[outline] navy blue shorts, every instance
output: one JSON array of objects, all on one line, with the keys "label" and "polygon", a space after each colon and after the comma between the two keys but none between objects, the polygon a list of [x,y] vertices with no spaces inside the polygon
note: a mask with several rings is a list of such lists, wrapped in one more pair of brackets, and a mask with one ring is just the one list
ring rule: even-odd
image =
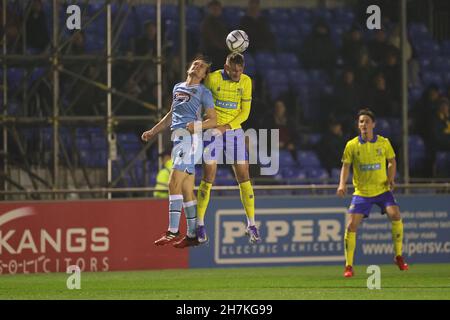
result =
[{"label": "navy blue shorts", "polygon": [[385,211],[386,207],[391,206],[399,206],[395,199],[391,190],[374,197],[364,197],[356,195],[353,196],[350,207],[348,212],[351,214],[359,213],[360,214],[364,214],[365,218],[369,216],[371,209],[374,204],[381,208],[383,214]]}]

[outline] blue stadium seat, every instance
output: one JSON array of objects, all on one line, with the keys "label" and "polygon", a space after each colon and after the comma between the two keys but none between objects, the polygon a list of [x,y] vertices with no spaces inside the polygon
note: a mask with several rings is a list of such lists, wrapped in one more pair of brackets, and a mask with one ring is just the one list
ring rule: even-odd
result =
[{"label": "blue stadium seat", "polygon": [[325,8],[320,8],[313,11],[313,14],[316,19],[320,19],[324,20],[328,23],[330,23],[333,17],[333,13],[331,9]]},{"label": "blue stadium seat", "polygon": [[291,21],[291,14],[288,8],[270,8],[264,11],[264,12],[268,18],[268,19],[271,24],[282,23],[287,21]]},{"label": "blue stadium seat", "polygon": [[202,11],[199,7],[191,5],[190,5],[186,7],[186,20],[193,21],[198,21],[199,23],[202,21],[203,17]]},{"label": "blue stadium seat", "polygon": [[298,59],[296,55],[292,53],[280,53],[276,55],[276,56],[278,60],[280,68],[282,68],[286,70],[298,69],[299,67],[299,63]]},{"label": "blue stadium seat", "polygon": [[236,29],[239,25],[241,18],[245,15],[245,11],[243,8],[237,7],[228,7],[228,6],[223,8],[222,15],[227,24],[229,28]]},{"label": "blue stadium seat", "polygon": [[297,153],[297,157],[299,164],[301,168],[306,168],[310,169],[315,168],[320,168],[321,166],[320,161],[317,155],[314,151],[298,151]]},{"label": "blue stadium seat", "polygon": [[307,135],[307,141],[308,145],[313,146],[317,145],[320,141],[322,137],[322,134],[320,133],[312,133]]},{"label": "blue stadium seat", "polygon": [[334,24],[337,24],[350,26],[354,20],[355,16],[355,15],[351,8],[341,7],[339,7],[334,10],[333,14],[333,18]]},{"label": "blue stadium seat", "polygon": [[316,86],[317,85],[323,85],[327,82],[328,78],[325,72],[322,70],[311,69],[309,72],[310,81]]},{"label": "blue stadium seat", "polygon": [[288,77],[284,71],[279,69],[268,69],[263,75],[264,78],[266,82],[269,86],[277,86],[275,85],[281,86],[285,86],[287,87],[289,82],[289,78]]},{"label": "blue stadium seat", "polygon": [[268,89],[270,98],[272,101],[276,100],[280,98],[289,91],[289,87],[286,85],[272,85],[268,87]]},{"label": "blue stadium seat", "polygon": [[441,44],[441,55],[444,56],[450,56],[450,40],[444,40]]},{"label": "blue stadium seat", "polygon": [[173,20],[177,20],[179,16],[178,11],[178,7],[175,5],[163,5],[161,8],[161,12],[163,20],[169,19]]},{"label": "blue stadium seat", "polygon": [[290,83],[293,85],[297,83],[301,86],[302,86],[309,81],[309,76],[307,72],[301,69],[292,69],[287,71]]},{"label": "blue stadium seat", "polygon": [[331,171],[331,173],[330,178],[332,183],[339,183],[340,179],[340,177],[341,169],[337,168],[333,168]]},{"label": "blue stadium seat", "polygon": [[409,94],[408,96],[410,104],[413,105],[420,99],[423,93],[423,91],[422,87],[418,86],[414,86],[416,87],[410,87],[409,90]]},{"label": "blue stadium seat", "polygon": [[280,169],[280,180],[290,179],[293,180],[305,180],[307,176],[307,171],[294,166],[286,166],[282,165],[284,166]]},{"label": "blue stadium seat", "polygon": [[450,71],[450,57],[448,56],[438,56],[432,60],[431,66],[431,70],[435,72],[445,72]]},{"label": "blue stadium seat", "polygon": [[294,23],[311,24],[312,16],[312,10],[302,7],[298,7],[296,8],[292,8],[290,9],[291,21]]},{"label": "blue stadium seat", "polygon": [[439,73],[431,72],[423,72],[421,76],[423,84],[426,86],[430,86],[428,85],[434,84],[438,86],[441,86],[443,83],[441,75]]},{"label": "blue stadium seat", "polygon": [[375,133],[381,135],[381,136],[389,138],[392,134],[390,126],[390,124],[387,119],[383,118],[378,118],[376,122]]},{"label": "blue stadium seat", "polygon": [[424,169],[423,168],[425,160],[425,145],[423,140],[420,136],[416,135],[411,135],[408,140],[409,140],[409,151],[410,167],[412,171]]},{"label": "blue stadium seat", "polygon": [[147,4],[139,4],[135,6],[136,11],[140,20],[141,25],[147,21],[150,20],[156,23],[156,7],[155,5]]},{"label": "blue stadium seat", "polygon": [[448,152],[440,151],[442,152],[437,152],[436,157],[436,175],[439,177],[443,177],[447,178],[450,177],[450,152],[446,151]]},{"label": "blue stadium seat", "polygon": [[234,179],[234,177],[231,171],[230,172],[230,168],[225,168],[227,167],[221,168],[219,166],[218,170],[217,168],[216,177],[232,179]]},{"label": "blue stadium seat", "polygon": [[309,179],[316,183],[319,182],[325,182],[329,177],[328,173],[325,169],[321,168],[313,168],[307,171],[307,175],[308,179]]},{"label": "blue stadium seat", "polygon": [[313,29],[312,24],[301,21],[300,21],[296,23],[298,23],[299,33],[300,31],[301,36],[306,37],[311,34],[311,33]]},{"label": "blue stadium seat", "polygon": [[274,54],[261,52],[256,54],[255,55],[255,60],[257,68],[257,70],[263,70],[276,68],[278,66],[278,62]]},{"label": "blue stadium seat", "polygon": [[20,87],[24,78],[24,69],[20,68],[11,68],[7,69],[7,78],[9,89],[14,90],[15,90]]},{"label": "blue stadium seat", "polygon": [[284,166],[293,166],[295,165],[295,161],[292,156],[291,152],[287,150],[280,150],[279,153],[279,163],[283,165]]}]

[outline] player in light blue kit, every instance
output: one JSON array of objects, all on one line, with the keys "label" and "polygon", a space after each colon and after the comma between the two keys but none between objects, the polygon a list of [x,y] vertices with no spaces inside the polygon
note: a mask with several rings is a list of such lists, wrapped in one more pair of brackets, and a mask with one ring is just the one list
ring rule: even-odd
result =
[{"label": "player in light blue kit", "polygon": [[[186,81],[175,85],[173,91],[173,99],[171,110],[151,129],[142,134],[142,140],[148,141],[161,132],[170,125],[172,133],[173,148],[172,152],[173,168],[169,180],[169,227],[167,232],[159,239],[155,241],[155,245],[165,245],[173,242],[175,248],[182,248],[199,245],[196,235],[197,204],[194,192],[195,157],[203,154],[197,150],[197,146],[202,146],[197,129],[201,125],[202,130],[216,127],[216,116],[212,94],[202,83],[210,70],[210,65],[202,56],[192,62],[187,72],[187,77]],[[178,229],[182,207],[184,207],[187,223],[187,235],[182,238]],[[204,113],[205,113],[205,120],[200,122]],[[194,134],[194,122],[196,127]]]}]

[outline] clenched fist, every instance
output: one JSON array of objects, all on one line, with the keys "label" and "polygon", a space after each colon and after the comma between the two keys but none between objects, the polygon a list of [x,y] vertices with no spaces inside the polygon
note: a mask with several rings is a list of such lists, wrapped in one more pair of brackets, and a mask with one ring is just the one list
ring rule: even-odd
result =
[{"label": "clenched fist", "polygon": [[147,130],[149,131],[145,131],[141,136],[141,139],[146,142],[152,139],[155,135],[152,130]]}]

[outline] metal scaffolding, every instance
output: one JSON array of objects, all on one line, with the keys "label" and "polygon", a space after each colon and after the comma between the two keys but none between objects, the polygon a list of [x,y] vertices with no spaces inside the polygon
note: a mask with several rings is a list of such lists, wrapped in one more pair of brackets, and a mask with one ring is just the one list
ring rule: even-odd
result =
[{"label": "metal scaffolding", "polygon": [[[128,48],[122,48],[130,20],[134,19],[140,4],[128,4],[124,1],[78,1],[82,20],[81,31],[70,32],[66,26],[68,1],[56,0],[43,1],[42,11],[36,11],[45,17],[49,41],[48,45],[40,50],[27,46],[27,22],[36,9],[33,1],[14,1],[2,0],[2,87],[1,119],[2,145],[1,159],[3,173],[1,186],[5,200],[29,199],[44,199],[41,194],[29,192],[40,189],[57,190],[64,189],[129,187],[128,182],[132,182],[132,186],[151,187],[147,171],[144,179],[133,171],[137,162],[142,162],[144,170],[155,163],[158,159],[149,154],[152,144],[141,144],[139,149],[130,154],[127,148],[127,136],[141,128],[149,127],[157,120],[163,108],[162,89],[163,81],[161,68],[163,63],[160,9],[160,0],[157,5],[157,42],[158,51],[153,54],[137,55]],[[92,144],[92,149],[104,153],[107,158],[92,166],[84,158],[78,142],[80,131],[73,126],[85,127],[98,135],[94,137],[98,143],[101,136],[104,140],[97,146]],[[150,101],[126,88],[145,80],[146,73],[158,72],[156,83],[147,83],[147,93],[157,87],[157,101]],[[86,32],[96,32],[97,37],[89,43],[96,48],[87,52],[77,52],[73,50],[76,38],[83,37],[86,46]],[[17,28],[18,33],[14,42],[8,39],[7,28]],[[77,108],[81,101],[90,103],[84,107],[90,111],[84,115]],[[13,197],[6,193],[23,190],[25,197]],[[115,69],[122,67],[126,72],[114,76]],[[123,133],[126,141],[121,145],[117,139]],[[90,101],[86,97],[101,97],[96,101]],[[47,199],[61,197],[57,192]],[[21,21],[15,25],[13,19],[17,16]],[[105,197],[93,192],[90,197]],[[133,114],[130,105],[140,112]],[[106,39],[104,46],[94,41],[102,42]],[[162,150],[162,140],[158,150]],[[113,193],[107,193],[109,199]],[[107,148],[101,150],[100,145]],[[17,81],[11,80],[15,76]]]}]

